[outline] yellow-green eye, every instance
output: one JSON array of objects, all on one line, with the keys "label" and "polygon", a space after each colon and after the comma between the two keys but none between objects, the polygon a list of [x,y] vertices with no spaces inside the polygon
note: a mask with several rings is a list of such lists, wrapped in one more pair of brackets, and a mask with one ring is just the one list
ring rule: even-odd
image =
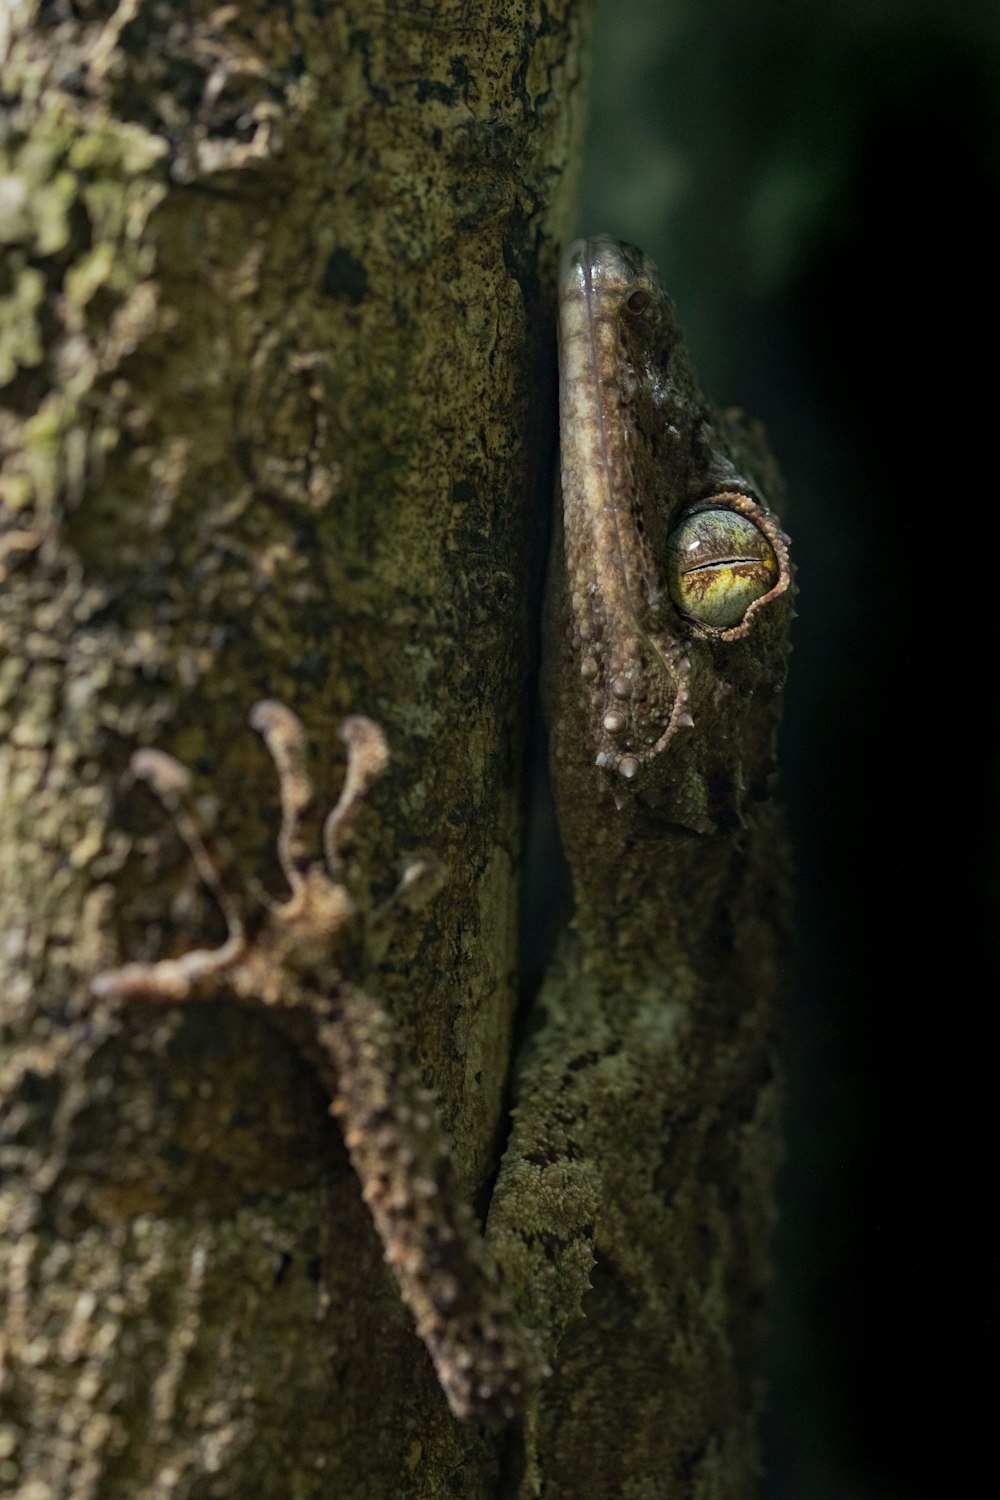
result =
[{"label": "yellow-green eye", "polygon": [[695,622],[718,628],[730,628],[739,625],[751,604],[775,587],[779,574],[779,562],[767,537],[749,518],[733,510],[719,508],[701,511],[684,517],[668,537],[666,563],[667,588],[676,607]]}]

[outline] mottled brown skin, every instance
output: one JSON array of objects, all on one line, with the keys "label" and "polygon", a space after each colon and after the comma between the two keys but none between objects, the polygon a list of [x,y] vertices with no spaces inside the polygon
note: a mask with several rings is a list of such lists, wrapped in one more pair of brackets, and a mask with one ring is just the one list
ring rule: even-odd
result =
[{"label": "mottled brown skin", "polygon": [[[217,995],[251,1005],[281,1023],[313,1063],[328,1092],[386,1256],[455,1415],[467,1422],[510,1424],[502,1495],[732,1498],[750,1493],[756,1462],[761,1320],[777,1141],[773,1010],[783,982],[782,839],[769,791],[790,604],[786,543],[763,502],[761,480],[772,472],[738,423],[717,418],[696,389],[671,309],[646,259],[602,239],[571,248],[563,265],[563,527],[550,590],[553,778],[576,894],[575,934],[535,1003],[531,1038],[517,1071],[514,1123],[482,1240],[456,1179],[450,1143],[385,1008],[357,985],[371,920],[361,918],[349,891],[354,826],[368,791],[388,763],[382,734],[369,719],[347,720],[348,779],[324,830],[324,862],[308,856],[300,830],[311,796],[301,724],[276,702],[253,711],[279,771],[283,816],[278,852],[291,896],[262,904],[249,921],[185,803],[185,774],[171,758],[143,751],[136,766],[169,807],[229,925],[222,947],[111,971],[93,981],[97,997],[117,1002],[141,995],[175,1003]],[[659,581],[666,540],[678,517],[700,503],[750,514],[776,551],[780,577],[737,626],[717,630],[681,616]],[[565,354],[569,304],[604,340],[577,390]],[[609,482],[594,501],[587,493],[595,450]],[[578,396],[591,413],[581,431]]]},{"label": "mottled brown skin", "polygon": [[[553,784],[576,897],[574,936],[536,1002],[536,1028],[519,1072],[514,1127],[487,1227],[529,1323],[545,1331],[553,1374],[527,1417],[522,1495],[610,1495],[653,1498],[748,1496],[756,1472],[762,1324],[778,1142],[774,1012],[787,975],[783,913],[784,847],[770,786],[791,603],[786,546],[763,496],[774,498],[774,468],[740,421],[713,413],[695,383],[673,310],[648,258],[603,238],[571,246],[562,263],[563,522],[553,561],[549,678]],[[680,513],[722,495],[756,516],[779,555],[780,581],[737,629],[715,632],[681,617],[658,581],[666,540]],[[580,477],[595,434],[578,430],[579,394],[567,389],[567,331],[573,332],[573,303],[600,332],[591,343],[599,450],[611,482],[599,515],[588,513]],[[632,711],[624,742],[602,727],[616,688]]]}]

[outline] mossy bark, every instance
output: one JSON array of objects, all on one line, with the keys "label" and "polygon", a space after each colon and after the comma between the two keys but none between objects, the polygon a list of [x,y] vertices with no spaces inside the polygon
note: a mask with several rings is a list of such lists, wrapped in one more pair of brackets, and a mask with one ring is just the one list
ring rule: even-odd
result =
[{"label": "mossy bark", "polygon": [[347,712],[366,712],[385,727],[394,760],[362,827],[363,858],[386,893],[401,852],[431,850],[449,877],[431,909],[401,927],[370,985],[389,1006],[440,1101],[473,1197],[496,1168],[510,1047],[521,758],[530,667],[528,623],[551,479],[554,256],[568,228],[580,122],[583,4],[469,7],[347,4],[23,4],[8,7],[0,175],[0,448],[3,452],[0,620],[0,893],[5,1187],[0,1201],[6,1354],[0,1379],[0,1487],[23,1497],[485,1496],[503,1487],[499,1441],[452,1419],[389,1272],[319,1084],[291,1045],[250,1012],[228,1006],[94,1008],[90,978],[122,957],[151,960],[217,937],[220,920],[159,808],[126,774],[133,748],[153,743],[186,763],[242,864],[276,889],[274,772],[245,720],[254,699],[280,698],[305,720],[322,801],[334,799],[343,763],[335,726]]}]

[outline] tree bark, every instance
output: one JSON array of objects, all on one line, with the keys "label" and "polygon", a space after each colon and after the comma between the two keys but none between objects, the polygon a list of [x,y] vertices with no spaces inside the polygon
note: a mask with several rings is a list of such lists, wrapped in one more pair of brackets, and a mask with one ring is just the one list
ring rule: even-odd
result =
[{"label": "tree bark", "polygon": [[553,292],[556,252],[569,227],[580,126],[585,5],[203,4],[7,2],[0,18],[5,118],[0,136],[0,446],[3,452],[0,640],[3,1191],[4,1358],[0,1378],[0,1482],[19,1497],[481,1496],[503,1492],[501,1440],[452,1418],[387,1267],[321,1086],[291,1044],[262,1019],[233,1005],[94,1007],[92,976],[124,958],[151,960],[217,939],[220,918],[158,806],[126,773],[132,750],[153,743],[187,764],[237,859],[276,892],[274,772],[246,720],[256,698],[280,698],[305,721],[321,803],[334,802],[343,765],[335,728],[347,712],[365,712],[384,726],[394,759],[361,826],[362,860],[384,896],[401,852],[431,850],[448,877],[430,910],[400,926],[369,985],[387,1005],[441,1105],[470,1197],[479,1201],[497,1163],[510,1050],[522,751],[531,667],[529,623],[550,490],[554,419]]}]

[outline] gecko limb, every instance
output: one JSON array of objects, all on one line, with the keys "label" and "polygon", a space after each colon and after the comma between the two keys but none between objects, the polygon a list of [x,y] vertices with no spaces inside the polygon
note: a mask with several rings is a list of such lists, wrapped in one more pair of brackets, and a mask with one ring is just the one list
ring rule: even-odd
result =
[{"label": "gecko limb", "polygon": [[[216,853],[192,800],[188,774],[175,760],[159,751],[143,750],[133,758],[132,772],[156,793],[186,843],[202,881],[219,904],[228,930],[222,945],[149,964],[131,963],[95,976],[91,988],[96,999],[117,1003],[138,996],[177,1003],[214,998],[237,999],[282,1022],[322,1078],[388,1261],[456,1418],[493,1424],[513,1417],[544,1372],[534,1339],[511,1312],[500,1274],[459,1185],[450,1141],[439,1118],[436,1102],[401,1047],[396,1027],[384,1008],[353,982],[361,919],[344,881],[352,871],[356,823],[369,792],[388,766],[389,752],[380,727],[361,715],[348,718],[339,730],[349,756],[341,795],[323,825],[323,859],[309,854],[302,832],[303,815],[313,801],[302,724],[289,709],[271,700],[255,704],[250,722],[262,735],[278,772],[282,816],[276,851],[290,894],[279,902],[260,895],[264,920],[249,924],[239,912],[248,899],[237,876]],[[395,896],[373,920],[384,928],[387,910],[414,910],[437,888],[438,871],[426,858],[406,865]]]}]

